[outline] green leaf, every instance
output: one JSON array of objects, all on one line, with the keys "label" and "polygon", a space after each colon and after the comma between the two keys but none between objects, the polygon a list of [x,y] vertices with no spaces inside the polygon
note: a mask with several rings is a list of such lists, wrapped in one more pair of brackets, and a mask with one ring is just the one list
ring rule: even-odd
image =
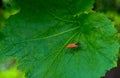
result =
[{"label": "green leaf", "polygon": [[[14,57],[18,58],[19,66],[19,68],[26,72],[26,77],[29,78],[99,78],[104,75],[106,71],[115,66],[116,66],[117,57],[119,46],[116,38],[115,37],[116,32],[117,32],[110,20],[107,19],[103,14],[93,13],[84,14],[83,12],[91,9],[91,7],[93,4],[94,0],[68,0],[64,1],[64,0],[53,1],[47,0],[48,1],[39,0],[29,1],[29,5],[24,3],[28,3],[28,1],[26,0],[21,2],[17,2],[22,6],[21,11],[19,14],[13,16],[8,20],[7,25],[2,31],[5,35],[6,37],[5,39],[1,41],[0,46],[1,47],[0,52],[0,58],[1,60],[9,57]],[[75,42],[80,42],[80,46],[76,48],[71,48],[73,49],[66,48],[67,45]],[[82,13],[76,18],[74,15],[78,14],[78,13]]]}]

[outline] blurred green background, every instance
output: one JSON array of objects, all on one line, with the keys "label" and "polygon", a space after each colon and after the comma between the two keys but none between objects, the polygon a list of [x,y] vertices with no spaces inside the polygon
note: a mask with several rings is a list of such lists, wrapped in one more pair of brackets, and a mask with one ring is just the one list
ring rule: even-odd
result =
[{"label": "blurred green background", "polygon": [[25,78],[24,75],[24,73],[19,71],[18,69],[17,71],[16,65],[15,67],[11,67],[10,69],[0,71],[0,78]]},{"label": "blurred green background", "polygon": [[17,69],[17,64],[18,66],[16,59],[12,59],[14,58],[11,59],[6,61],[1,61],[0,64],[0,78],[25,78],[25,73]]}]

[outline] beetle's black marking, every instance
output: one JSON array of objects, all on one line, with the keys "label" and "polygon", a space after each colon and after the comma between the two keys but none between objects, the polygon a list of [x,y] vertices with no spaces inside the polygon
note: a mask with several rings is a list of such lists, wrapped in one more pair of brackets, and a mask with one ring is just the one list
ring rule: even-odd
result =
[{"label": "beetle's black marking", "polygon": [[79,46],[80,46],[80,45],[79,41],[78,43],[75,44]]}]

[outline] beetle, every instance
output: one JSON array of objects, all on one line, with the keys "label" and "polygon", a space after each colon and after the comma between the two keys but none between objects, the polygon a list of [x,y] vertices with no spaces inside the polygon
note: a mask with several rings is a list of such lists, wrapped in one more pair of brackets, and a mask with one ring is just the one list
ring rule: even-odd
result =
[{"label": "beetle", "polygon": [[76,48],[81,45],[80,44],[79,42],[77,43],[72,43],[67,45],[66,48]]}]

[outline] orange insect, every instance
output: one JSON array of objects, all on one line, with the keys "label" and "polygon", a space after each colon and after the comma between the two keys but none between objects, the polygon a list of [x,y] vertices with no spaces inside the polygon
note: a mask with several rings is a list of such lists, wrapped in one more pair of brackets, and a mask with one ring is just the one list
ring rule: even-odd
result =
[{"label": "orange insect", "polygon": [[69,44],[65,47],[68,48],[75,48],[79,46],[81,44],[79,43],[71,43],[73,44]]}]

